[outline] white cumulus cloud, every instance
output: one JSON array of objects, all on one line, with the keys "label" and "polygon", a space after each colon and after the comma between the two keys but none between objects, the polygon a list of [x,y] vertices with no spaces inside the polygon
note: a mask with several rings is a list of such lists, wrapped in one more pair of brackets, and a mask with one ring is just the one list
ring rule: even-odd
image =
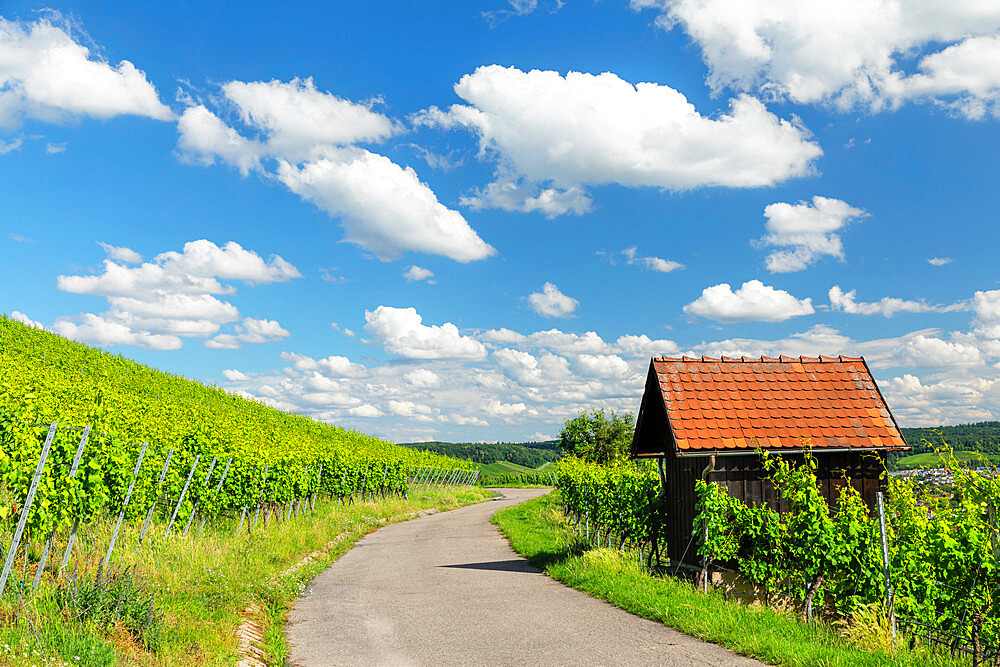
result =
[{"label": "white cumulus cloud", "polygon": [[527,299],[532,310],[543,317],[556,318],[563,318],[572,316],[579,304],[579,301],[562,293],[554,283],[546,282],[543,286],[542,291],[530,294]]},{"label": "white cumulus cloud", "polygon": [[193,104],[184,111],[178,123],[178,147],[183,160],[208,165],[220,160],[239,169],[245,175],[255,171],[268,180],[276,180],[304,199],[340,221],[346,233],[344,241],[358,245],[383,260],[394,260],[411,251],[442,255],[463,263],[483,259],[496,251],[481,239],[459,212],[446,207],[410,167],[402,167],[385,156],[355,145],[359,142],[380,142],[402,130],[399,125],[367,104],[353,102],[317,89],[312,79],[287,81],[223,83],[221,91],[243,125],[242,130],[230,125],[203,104]]},{"label": "white cumulus cloud", "polygon": [[[74,339],[99,345],[132,344],[159,349],[174,349],[180,346],[180,337],[205,338],[220,334],[206,344],[212,347],[234,349],[244,343],[271,341],[289,334],[275,322],[247,317],[239,324],[241,316],[238,307],[218,296],[235,294],[236,287],[221,281],[239,280],[248,284],[284,282],[302,275],[294,266],[279,256],[266,259],[234,242],[219,245],[204,239],[186,243],[181,251],[167,251],[137,266],[128,266],[117,261],[136,263],[142,259],[130,249],[101,244],[112,259],[105,259],[102,273],[87,275],[62,275],[57,278],[57,287],[64,292],[101,296],[107,299],[110,309],[98,316],[86,314],[75,325],[72,317],[61,318],[57,330],[69,333]],[[221,326],[234,324],[232,332],[219,334]],[[170,336],[170,339],[152,338],[142,334]],[[135,335],[124,335],[123,330]]]},{"label": "white cumulus cloud", "polygon": [[466,103],[442,110],[434,106],[415,116],[415,124],[448,128],[464,127],[478,135],[482,154],[498,157],[498,180],[466,200],[473,207],[494,206],[510,210],[539,210],[549,215],[590,210],[583,186],[613,184],[683,190],[705,186],[736,187],[768,186],[811,173],[813,160],[823,153],[803,129],[770,113],[760,101],[745,95],[732,100],[729,112],[714,118],[701,115],[678,90],[654,83],[632,84],[609,72],[597,75],[578,72],[529,71],[492,65],[480,67],[455,84],[455,91]]},{"label": "white cumulus cloud", "polygon": [[767,257],[767,269],[773,273],[793,272],[803,270],[824,256],[828,256],[843,260],[844,256],[840,237],[836,232],[850,222],[866,215],[865,211],[851,206],[842,200],[813,196],[812,203],[800,202],[792,204],[782,202],[769,204],[764,210],[766,235],[759,241],[760,245],[783,248],[773,252]]},{"label": "white cumulus cloud", "polygon": [[794,317],[812,314],[814,310],[810,298],[798,299],[786,291],[766,285],[757,279],[745,282],[739,289],[734,291],[728,282],[705,288],[699,298],[683,307],[683,312],[690,315],[727,323],[751,321],[780,322]]},{"label": "white cumulus cloud", "polygon": [[10,319],[27,325],[36,328],[45,328],[41,322],[32,319],[25,314],[17,310],[13,310],[10,314]]},{"label": "white cumulus cloud", "polygon": [[483,359],[486,355],[486,350],[483,344],[473,338],[461,335],[455,325],[449,322],[439,325],[423,325],[421,317],[413,307],[403,308],[380,306],[373,311],[365,311],[365,331],[374,336],[376,341],[389,353],[412,359]]},{"label": "white cumulus cloud", "polygon": [[906,300],[893,297],[884,297],[876,302],[857,302],[855,289],[845,293],[840,287],[835,285],[829,291],[831,310],[839,310],[849,314],[870,315],[876,314],[889,317],[902,312],[916,313],[927,312],[952,312],[970,309],[968,301],[961,301],[946,305],[939,305],[929,304],[922,300]]},{"label": "white cumulus cloud", "polygon": [[434,284],[434,274],[431,270],[415,265],[411,265],[404,271],[403,276],[408,282],[425,281],[425,280],[430,284]]},{"label": "white cumulus cloud", "polygon": [[136,263],[141,262],[142,256],[135,251],[127,247],[118,247],[102,242],[97,242],[105,251],[108,258],[125,263]]},{"label": "white cumulus cloud", "polygon": [[170,109],[160,102],[157,92],[144,73],[125,59],[115,67],[73,39],[68,27],[46,19],[28,23],[0,18],[0,125],[13,125],[25,116],[51,122],[79,116],[87,116],[104,119],[120,115],[138,115],[160,120],[172,120],[174,116]]},{"label": "white cumulus cloud", "polygon": [[206,341],[204,346],[215,349],[238,349],[244,344],[255,344],[278,341],[291,335],[277,321],[264,319],[244,318],[241,324],[234,327],[236,333],[228,334],[220,334]]},{"label": "white cumulus cloud", "polygon": [[50,328],[60,335],[71,340],[102,347],[120,344],[155,350],[178,350],[182,345],[181,339],[176,335],[156,333],[141,330],[137,331],[124,324],[116,318],[110,318],[90,313],[85,313],[77,317],[59,317]]},{"label": "white cumulus cloud", "polygon": [[[1000,89],[1000,53],[996,34],[1000,26],[1000,5],[988,2],[933,3],[922,0],[862,0],[779,2],[768,0],[744,0],[736,4],[725,0],[630,0],[634,9],[654,7],[660,12],[657,23],[666,30],[679,25],[698,46],[709,69],[708,83],[717,93],[725,87],[803,103],[825,102],[844,110],[860,107],[876,110],[896,107],[908,99],[929,99],[957,105],[968,117],[981,117],[989,105],[996,114],[997,93]],[[919,74],[907,74],[905,61],[917,56]]]}]

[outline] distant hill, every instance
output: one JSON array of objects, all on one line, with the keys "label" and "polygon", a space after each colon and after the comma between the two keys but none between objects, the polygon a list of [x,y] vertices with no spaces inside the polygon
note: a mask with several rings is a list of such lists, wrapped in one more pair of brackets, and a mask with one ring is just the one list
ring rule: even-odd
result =
[{"label": "distant hill", "polygon": [[[932,452],[936,449],[946,446],[957,452],[979,452],[988,456],[1000,458],[1000,421],[986,421],[975,423],[924,428],[901,428],[902,434],[913,450],[899,454],[891,454],[889,458],[890,468],[895,467],[901,458],[907,458]],[[912,468],[911,464],[926,465],[924,458],[911,458],[902,465]]]},{"label": "distant hill", "polygon": [[498,461],[498,462],[486,464],[486,463],[480,465],[480,469],[483,475],[493,475],[516,474],[534,473],[538,470],[506,461]]},{"label": "distant hill", "polygon": [[[936,468],[944,466],[944,462],[941,454],[934,452],[927,452],[903,457],[896,461],[894,466],[896,470],[904,470],[918,468]],[[976,452],[962,451],[954,451],[954,457],[959,463],[965,466],[976,467],[986,464],[996,466],[1000,461],[1000,457],[993,455],[987,455]]]},{"label": "distant hill", "polygon": [[452,443],[435,441],[431,442],[399,443],[403,446],[424,451],[430,451],[458,458],[463,458],[479,463],[490,464],[500,461],[506,461],[527,468],[534,469],[561,458],[558,439],[549,441],[512,443]]},{"label": "distant hill", "polygon": [[978,451],[988,454],[1000,454],[1000,421],[987,421],[975,423],[927,428],[902,428],[901,430],[907,442],[913,449],[912,454],[927,452],[946,444],[956,451]]}]

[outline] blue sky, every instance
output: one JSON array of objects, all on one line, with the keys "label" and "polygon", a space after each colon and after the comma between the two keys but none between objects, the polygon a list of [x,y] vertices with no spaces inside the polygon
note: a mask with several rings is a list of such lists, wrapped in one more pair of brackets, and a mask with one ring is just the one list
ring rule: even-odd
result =
[{"label": "blue sky", "polygon": [[864,355],[902,426],[1000,418],[1000,288],[996,266],[998,205],[995,160],[1000,144],[1000,10],[985,1],[947,7],[912,1],[781,4],[749,0],[733,13],[722,0],[496,1],[474,3],[331,3],[327,6],[160,7],[155,3],[47,4],[5,3],[0,13],[1,312],[154,366],[244,393],[276,406],[397,440],[513,440],[555,437],[566,418],[587,407],[637,410],[650,355]]}]

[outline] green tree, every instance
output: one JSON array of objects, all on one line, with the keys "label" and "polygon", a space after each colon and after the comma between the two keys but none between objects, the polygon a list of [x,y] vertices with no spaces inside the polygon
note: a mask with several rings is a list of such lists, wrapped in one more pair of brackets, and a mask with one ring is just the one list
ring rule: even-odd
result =
[{"label": "green tree", "polygon": [[560,446],[565,456],[573,456],[600,464],[608,464],[628,458],[634,427],[634,416],[629,412],[616,412],[612,409],[607,413],[602,409],[582,412],[577,416],[567,421],[559,437]]}]

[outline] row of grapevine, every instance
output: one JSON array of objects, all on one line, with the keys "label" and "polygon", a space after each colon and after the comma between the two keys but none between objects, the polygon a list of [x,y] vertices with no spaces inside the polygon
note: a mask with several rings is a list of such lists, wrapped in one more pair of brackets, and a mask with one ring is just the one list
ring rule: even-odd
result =
[{"label": "row of grapevine", "polygon": [[949,464],[956,488],[953,494],[937,495],[921,492],[911,480],[890,477],[885,505],[887,562],[883,558],[880,522],[851,485],[844,485],[833,507],[821,496],[816,482],[815,461],[808,456],[800,467],[770,456],[763,461],[781,496],[791,502],[791,512],[781,515],[764,506],[751,506],[730,497],[715,484],[698,482],[699,508],[695,533],[707,530],[708,540],[701,540],[698,553],[720,565],[733,564],[741,574],[766,594],[790,597],[801,604],[812,591],[812,602],[840,616],[849,616],[867,607],[887,605],[891,615],[913,635],[932,634],[935,640],[954,645],[1000,645],[1000,541],[996,509],[1000,504],[1000,480],[994,471],[985,474],[961,467],[953,458]]},{"label": "row of grapevine", "polygon": [[654,468],[648,463],[624,463],[609,467],[574,458],[567,458],[555,463],[554,470],[566,512],[587,534],[598,533],[608,537],[613,536],[618,544],[640,544],[652,538],[650,516],[659,491],[659,480]]}]

